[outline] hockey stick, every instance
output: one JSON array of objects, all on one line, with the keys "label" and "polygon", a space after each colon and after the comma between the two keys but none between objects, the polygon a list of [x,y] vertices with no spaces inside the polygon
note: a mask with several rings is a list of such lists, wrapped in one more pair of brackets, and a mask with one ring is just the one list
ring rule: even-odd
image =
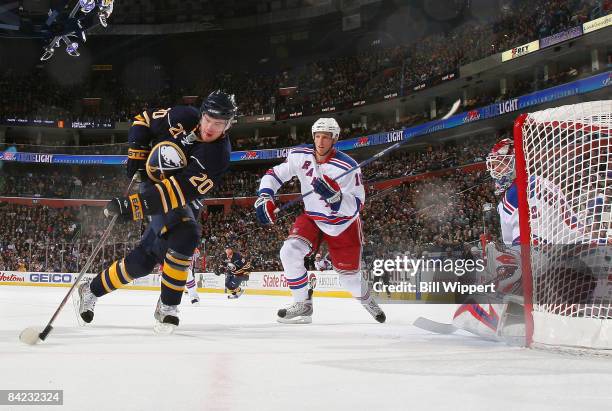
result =
[{"label": "hockey stick", "polygon": [[[20,341],[29,345],[34,345],[41,341],[44,341],[52,330],[54,322],[82,278],[93,262],[98,253],[103,246],[110,234],[119,215],[114,215],[108,225],[100,240],[96,246],[72,285],[42,332],[39,332],[37,328],[33,327],[29,327],[23,330],[19,336]],[[130,190],[136,180],[135,175],[130,182],[126,190],[126,195]]]},{"label": "hockey stick", "polygon": [[[457,196],[470,191],[477,187],[481,186],[488,181],[491,177],[490,175],[486,175],[477,183],[465,189],[452,194],[446,199],[449,200]],[[387,194],[401,187],[402,184],[382,190],[373,195],[368,197],[370,201],[375,198],[381,195]],[[425,211],[433,207],[439,206],[439,204],[433,204],[411,212],[406,216],[411,216]],[[279,217],[278,217],[277,221],[289,216],[293,215],[296,211],[291,211],[293,212],[286,213]],[[362,183],[366,186],[374,182],[371,179]]]},{"label": "hockey stick", "polygon": [[[403,140],[381,151],[370,158],[363,161],[357,165],[349,169],[342,173],[333,180],[336,181],[340,179],[346,175],[354,171],[371,163],[381,157],[396,149],[410,140],[410,139],[406,140]],[[314,193],[314,190],[311,190],[286,203],[277,209],[276,213],[283,211],[304,199],[306,197]]]},{"label": "hockey stick", "polygon": [[[412,139],[404,139],[394,144],[379,152],[355,166],[345,171],[332,180],[336,181],[348,174],[371,163],[376,160],[395,150],[410,141]],[[281,212],[299,202],[314,192],[314,190],[310,190],[297,198],[286,203],[279,207],[275,213]],[[449,111],[441,120],[447,119],[457,111],[462,100],[458,99],[454,103]]]}]

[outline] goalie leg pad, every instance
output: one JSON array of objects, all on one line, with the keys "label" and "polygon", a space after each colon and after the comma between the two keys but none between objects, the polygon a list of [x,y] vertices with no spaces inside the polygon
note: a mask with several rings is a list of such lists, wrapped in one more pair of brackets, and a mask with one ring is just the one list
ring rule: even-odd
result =
[{"label": "goalie leg pad", "polygon": [[499,314],[503,311],[503,304],[489,304],[467,303],[460,306],[454,315],[453,324],[457,328],[465,330],[483,338],[497,341],[497,331],[500,320]]},{"label": "goalie leg pad", "polygon": [[524,308],[523,307],[522,297],[507,295],[502,299],[504,300],[492,298],[488,304],[479,304],[474,302],[467,304],[463,304],[456,312],[453,319],[453,326],[489,340],[502,341],[511,345],[523,345],[525,340]]},{"label": "goalie leg pad", "polygon": [[511,345],[515,345],[524,346],[526,334],[524,312],[524,302],[523,297],[512,295],[506,295],[503,300],[504,302],[504,308],[498,328],[497,333],[500,339]]}]

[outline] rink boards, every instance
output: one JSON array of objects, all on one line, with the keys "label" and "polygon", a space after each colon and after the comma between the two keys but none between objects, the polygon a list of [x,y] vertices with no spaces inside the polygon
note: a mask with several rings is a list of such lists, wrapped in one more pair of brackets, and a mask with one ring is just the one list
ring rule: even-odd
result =
[{"label": "rink boards", "polygon": [[[47,287],[70,287],[79,273],[32,272],[0,271],[0,285]],[[262,295],[272,295],[289,296],[290,292],[283,272],[252,272],[248,281],[243,282],[247,294]],[[352,296],[341,288],[338,281],[338,275],[333,271],[324,271],[322,272],[311,272],[310,275],[316,275],[317,280],[316,295],[327,297],[347,298]],[[196,273],[195,277],[199,292],[210,293],[225,293],[225,275],[218,276],[213,273]],[[132,283],[124,288],[131,290],[159,290],[160,274],[151,274],[145,277],[137,279]],[[96,274],[85,274],[89,278],[93,278]]]},{"label": "rink boards", "polygon": [[[70,287],[79,273],[59,272],[34,272],[0,271],[0,286],[51,287]],[[287,296],[291,295],[284,272],[270,271],[268,272],[251,272],[248,281],[242,282],[247,294],[256,295]],[[338,275],[334,270],[327,271],[309,271],[309,277],[315,276],[317,280],[314,296],[322,297],[348,298],[352,296],[340,286]],[[426,293],[397,292],[390,296],[373,291],[374,295],[382,301],[424,301],[450,303],[454,302],[453,296]],[[198,292],[205,293],[227,293],[224,283],[225,275],[218,276],[213,273],[206,272],[195,274]],[[154,273],[145,277],[134,280],[131,284],[123,288],[127,290],[160,290],[160,273]],[[425,281],[440,276],[435,272],[423,272],[419,279]],[[92,273],[84,275],[88,278],[92,278],[96,275]],[[407,278],[407,282],[414,282],[419,280]]]}]

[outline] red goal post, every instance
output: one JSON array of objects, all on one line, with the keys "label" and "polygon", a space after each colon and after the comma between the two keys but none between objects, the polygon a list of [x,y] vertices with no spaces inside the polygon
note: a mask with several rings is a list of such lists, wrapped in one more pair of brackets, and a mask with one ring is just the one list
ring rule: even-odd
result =
[{"label": "red goal post", "polygon": [[524,297],[527,345],[532,347],[575,350],[594,350],[612,353],[612,234],[612,140],[611,135],[612,100],[588,102],[548,109],[519,116],[515,122],[514,132],[521,241],[521,261]]}]

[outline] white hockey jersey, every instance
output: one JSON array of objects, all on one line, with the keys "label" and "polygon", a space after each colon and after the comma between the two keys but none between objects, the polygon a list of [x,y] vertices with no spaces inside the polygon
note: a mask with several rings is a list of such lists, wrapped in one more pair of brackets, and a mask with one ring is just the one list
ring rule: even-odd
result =
[{"label": "white hockey jersey", "polygon": [[319,271],[324,271],[333,269],[332,263],[328,260],[325,258],[322,259],[314,262],[315,269]]},{"label": "white hockey jersey", "polygon": [[312,193],[303,199],[304,203],[305,214],[314,221],[323,232],[331,236],[337,236],[350,226],[353,221],[359,218],[359,213],[365,201],[365,192],[360,167],[337,180],[336,179],[339,175],[358,165],[351,157],[341,151],[335,150],[324,163],[316,164],[313,145],[295,147],[289,153],[285,162],[270,169],[262,178],[258,193],[266,193],[274,196],[281,186],[295,176],[300,180],[301,193],[305,194],[313,189],[312,182],[314,178],[326,175],[338,183],[342,193],[341,205],[337,211],[333,211],[327,203],[316,193]]},{"label": "white hockey jersey", "polygon": [[201,253],[199,249],[197,248],[195,248],[190,267],[191,270],[196,271],[197,263]]},{"label": "white hockey jersey", "polygon": [[518,205],[518,194],[516,180],[504,193],[502,198],[498,206],[498,212],[500,216],[500,220],[502,239],[503,243],[508,246],[520,244],[520,231]]}]

